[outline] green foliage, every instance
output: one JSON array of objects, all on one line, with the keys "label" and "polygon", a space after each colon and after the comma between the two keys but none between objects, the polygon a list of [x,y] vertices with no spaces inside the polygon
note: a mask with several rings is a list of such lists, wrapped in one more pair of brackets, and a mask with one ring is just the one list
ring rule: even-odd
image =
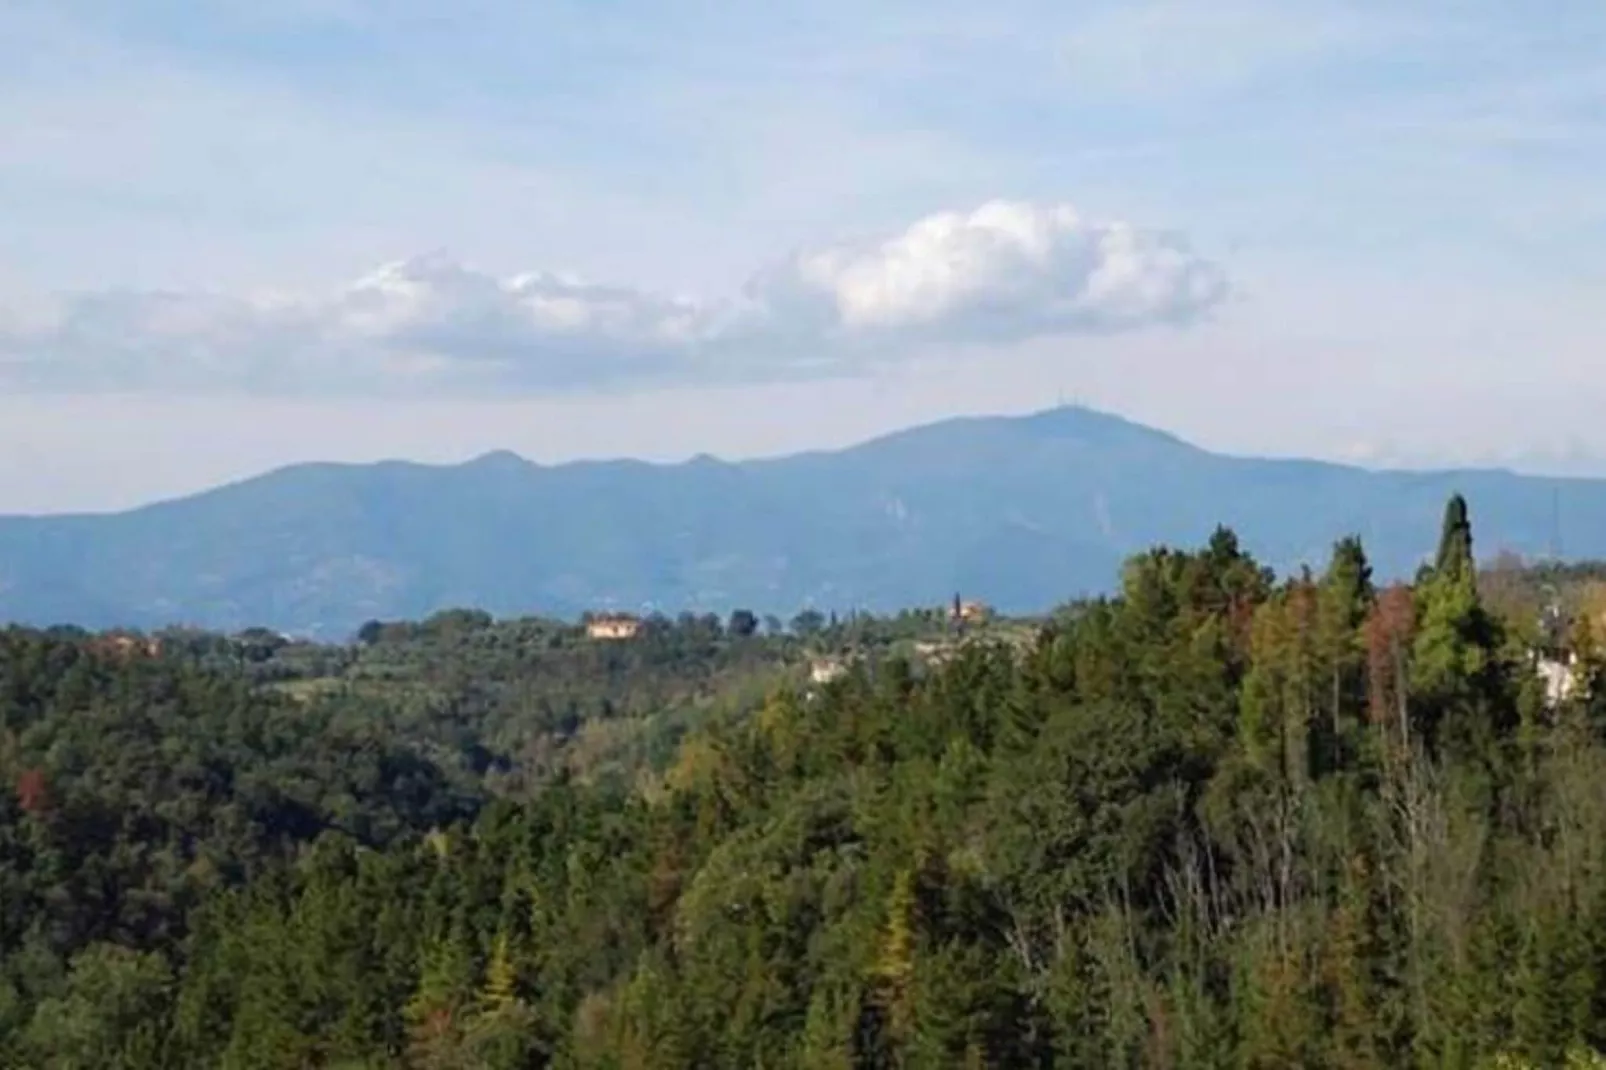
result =
[{"label": "green foliage", "polygon": [[[1340,541],[1325,572],[1277,582],[1223,529],[1198,553],[1159,548],[1128,563],[1121,596],[1071,606],[1026,649],[976,637],[921,665],[891,653],[924,618],[803,622],[808,641],[861,655],[851,673],[821,688],[798,679],[804,638],[758,636],[755,621],[655,623],[638,642],[594,644],[559,626],[457,613],[366,629],[361,648],[316,652],[258,635],[223,644],[195,635],[158,658],[106,658],[83,636],[11,632],[0,643],[0,1025],[0,1064],[44,1067],[749,1068],[1147,1066],[1317,1067],[1598,1065],[1606,1038],[1606,751],[1594,688],[1536,707],[1516,631],[1479,597],[1464,506],[1451,507],[1441,560],[1411,588],[1376,592],[1359,542]],[[574,754],[585,732],[680,719],[666,750]],[[286,694],[318,672],[325,691]]]},{"label": "green foliage", "polygon": [[39,1001],[19,1045],[32,1065],[51,1070],[131,1070],[160,1067],[159,1055],[172,979],[168,965],[159,954],[139,952],[109,944],[93,944],[73,956],[63,993]]}]

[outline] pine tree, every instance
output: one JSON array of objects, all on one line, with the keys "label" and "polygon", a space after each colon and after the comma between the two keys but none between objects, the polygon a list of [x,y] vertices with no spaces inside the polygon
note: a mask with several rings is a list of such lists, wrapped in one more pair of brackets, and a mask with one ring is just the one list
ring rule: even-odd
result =
[{"label": "pine tree", "polygon": [[1241,747],[1253,765],[1279,776],[1285,772],[1284,763],[1287,749],[1288,719],[1284,704],[1287,668],[1285,652],[1288,647],[1286,601],[1280,596],[1259,607],[1255,614],[1251,640],[1251,666],[1243,681],[1240,696],[1239,734]]},{"label": "pine tree", "polygon": [[1354,761],[1359,744],[1359,730],[1366,702],[1366,656],[1361,632],[1375,599],[1370,567],[1359,539],[1349,537],[1335,544],[1330,564],[1319,585],[1317,599],[1317,654],[1326,674],[1325,699],[1327,722],[1323,733],[1324,751],[1319,756],[1319,771],[1328,773]]},{"label": "pine tree", "polygon": [[459,919],[426,946],[416,990],[403,1011],[408,1024],[410,1059],[418,1067],[443,1068],[459,1066],[464,1025],[462,1012],[465,999],[473,997],[473,964],[464,927]]},{"label": "pine tree", "polygon": [[914,868],[903,868],[896,874],[888,902],[886,926],[873,971],[878,982],[881,1005],[887,1017],[888,1034],[896,1041],[905,1041],[911,1034],[914,1028],[911,983],[913,978],[915,945],[918,923]]},{"label": "pine tree", "polygon": [[1372,877],[1364,856],[1356,855],[1348,861],[1336,906],[1330,917],[1323,969],[1331,1003],[1332,1065],[1343,1070],[1362,1070],[1383,1065],[1380,1043],[1379,920],[1372,899]]},{"label": "pine tree", "polygon": [[857,993],[844,993],[833,987],[819,986],[811,995],[798,1044],[798,1064],[806,1070],[852,1070],[857,1065],[853,1048],[854,1030],[857,1017]]},{"label": "pine tree", "polygon": [[1308,578],[1293,582],[1256,610],[1251,635],[1249,668],[1243,680],[1240,696],[1239,736],[1251,762],[1265,770],[1274,770],[1287,784],[1302,784],[1320,767],[1317,758],[1325,749],[1325,712],[1320,699],[1326,673],[1319,663],[1317,594]]},{"label": "pine tree", "polygon": [[485,978],[480,997],[480,1003],[485,1013],[494,1014],[504,1011],[517,1000],[517,971],[512,952],[508,931],[504,927],[495,938],[490,957],[486,965]]}]

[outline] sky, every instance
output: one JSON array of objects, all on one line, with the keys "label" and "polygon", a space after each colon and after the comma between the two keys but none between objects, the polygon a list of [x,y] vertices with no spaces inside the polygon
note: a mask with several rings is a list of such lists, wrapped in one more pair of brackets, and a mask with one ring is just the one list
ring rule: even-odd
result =
[{"label": "sky", "polygon": [[846,444],[890,429],[959,414],[1028,412],[1069,401],[1113,411],[1229,453],[1311,456],[1383,466],[1499,464],[1529,471],[1606,474],[1606,6],[1597,1],[1383,0],[816,0],[743,6],[706,0],[276,0],[6,0],[0,17],[0,513],[119,509],[299,461],[404,458],[448,462],[505,447],[542,462],[597,456],[751,456]]}]

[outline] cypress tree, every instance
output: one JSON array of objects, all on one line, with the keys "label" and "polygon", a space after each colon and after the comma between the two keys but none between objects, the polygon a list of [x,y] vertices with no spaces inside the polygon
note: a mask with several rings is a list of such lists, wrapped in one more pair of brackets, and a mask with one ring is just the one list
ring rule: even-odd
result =
[{"label": "cypress tree", "polygon": [[1457,492],[1447,501],[1435,565],[1435,570],[1439,575],[1457,577],[1473,575],[1473,552],[1472,533],[1466,500]]},{"label": "cypress tree", "polygon": [[1453,716],[1459,743],[1480,752],[1489,742],[1475,738],[1488,731],[1501,736],[1513,728],[1510,704],[1504,701],[1506,680],[1501,671],[1499,626],[1481,605],[1475,580],[1471,527],[1464,498],[1457,494],[1447,504],[1436,568],[1418,584],[1416,592],[1418,627],[1412,650],[1412,692],[1426,742],[1433,743],[1445,718]]}]

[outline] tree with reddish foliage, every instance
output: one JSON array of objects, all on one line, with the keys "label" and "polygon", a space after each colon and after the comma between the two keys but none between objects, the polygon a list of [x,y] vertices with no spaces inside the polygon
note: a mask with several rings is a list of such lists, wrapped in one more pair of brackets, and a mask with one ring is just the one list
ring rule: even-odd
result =
[{"label": "tree with reddish foliage", "polygon": [[28,814],[36,815],[50,809],[50,801],[48,783],[43,772],[35,767],[21,772],[16,785],[16,792],[20,807]]},{"label": "tree with reddish foliage", "polygon": [[1416,616],[1415,599],[1411,588],[1396,583],[1380,592],[1365,622],[1363,630],[1367,655],[1368,681],[1368,721],[1386,727],[1391,722],[1398,724],[1401,742],[1409,744],[1408,698],[1409,690],[1407,672],[1409,654],[1415,630]]}]

